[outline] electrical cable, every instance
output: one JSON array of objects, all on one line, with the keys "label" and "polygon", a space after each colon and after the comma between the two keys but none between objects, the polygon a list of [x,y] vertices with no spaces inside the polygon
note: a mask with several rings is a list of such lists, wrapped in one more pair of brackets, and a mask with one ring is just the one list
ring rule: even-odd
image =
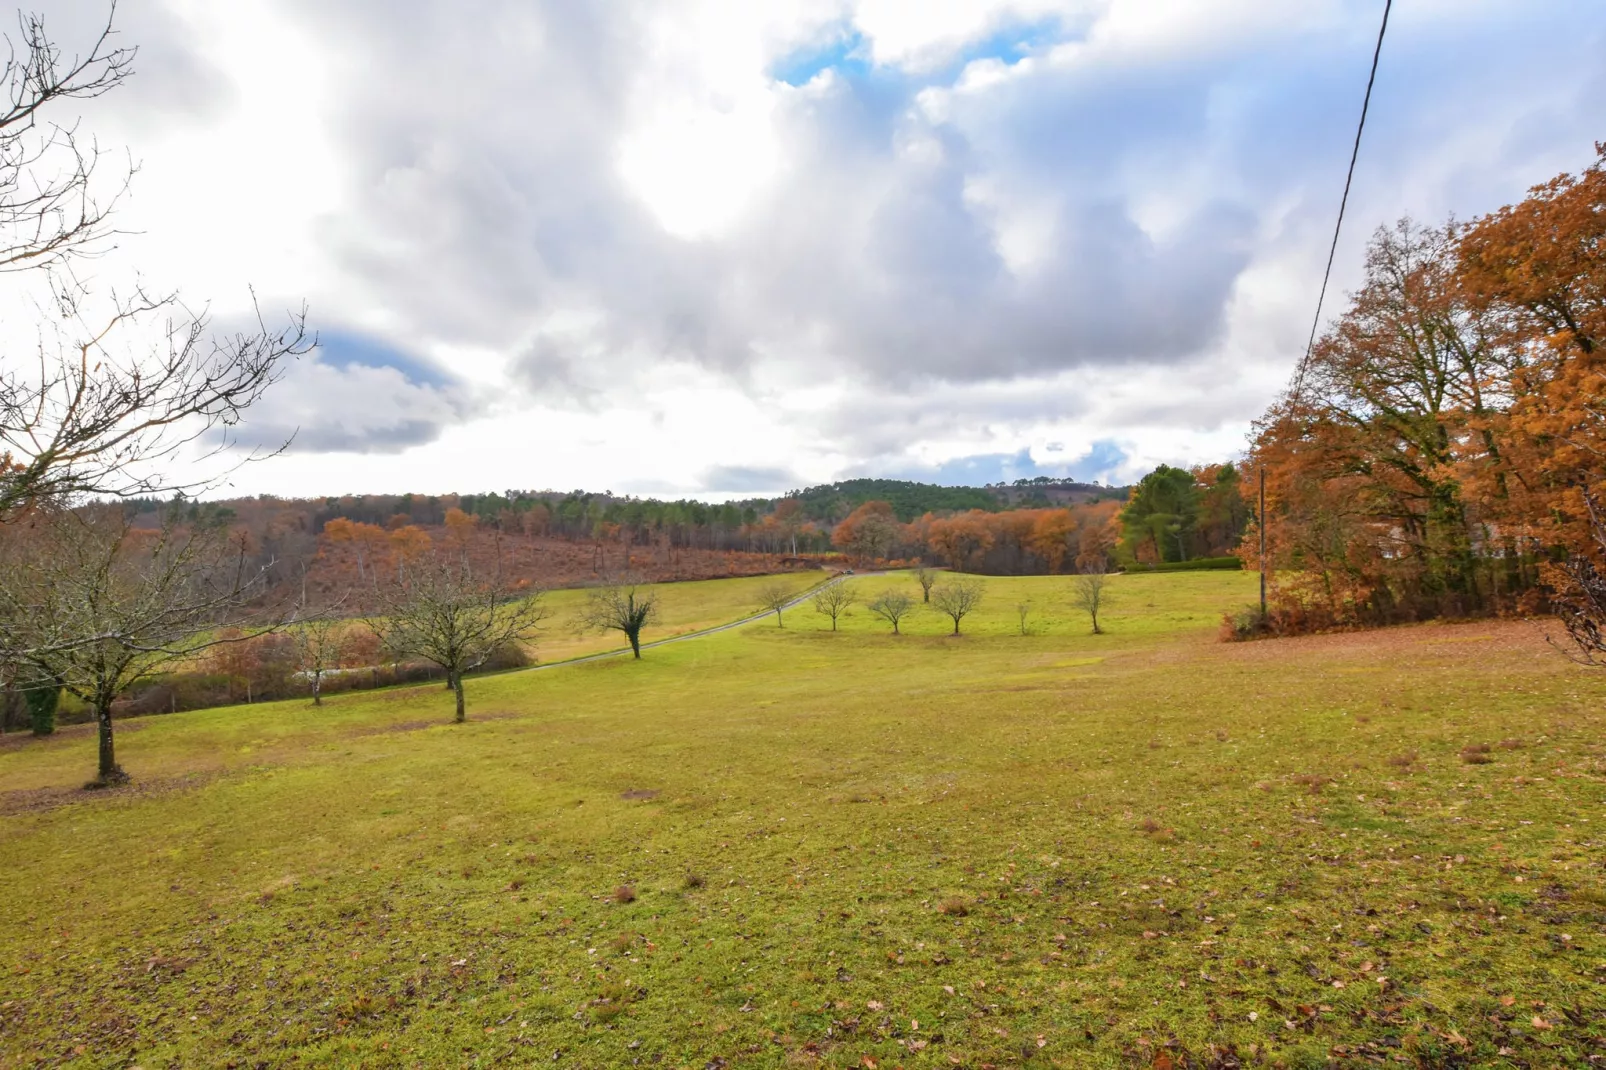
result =
[{"label": "electrical cable", "polygon": [[1329,282],[1357,160],[1391,8],[1393,0],[1385,0],[1385,7],[1372,61],[1338,215],[1306,351],[1298,367],[1291,396],[1298,399],[1321,319],[1321,313]]}]

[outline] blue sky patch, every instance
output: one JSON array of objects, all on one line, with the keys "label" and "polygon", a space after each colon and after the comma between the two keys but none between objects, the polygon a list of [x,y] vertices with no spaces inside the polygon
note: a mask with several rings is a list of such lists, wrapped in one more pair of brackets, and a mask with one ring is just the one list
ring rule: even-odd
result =
[{"label": "blue sky patch", "polygon": [[[1126,451],[1113,439],[1094,441],[1086,453],[1072,460],[1039,465],[1028,448],[1012,453],[980,454],[954,458],[933,466],[907,466],[889,474],[893,477],[950,486],[981,486],[992,483],[1005,483],[1042,476],[1085,482],[1118,480],[1118,470],[1129,460]],[[864,474],[881,475],[881,471],[870,472]]]},{"label": "blue sky patch", "polygon": [[969,63],[986,59],[996,59],[1010,66],[1034,52],[1068,39],[1067,27],[1058,19],[1048,19],[1034,22],[1005,24],[985,37],[968,44],[960,51],[952,66],[955,73]]},{"label": "blue sky patch", "polygon": [[[983,37],[965,44],[949,61],[913,80],[921,83],[952,82],[968,63],[992,58],[1011,66],[1030,54],[1070,38],[1068,28],[1062,20],[1055,18],[1029,22],[1004,24]],[[805,85],[826,70],[833,70],[849,80],[860,80],[872,73],[869,42],[851,25],[841,25],[824,41],[794,52],[783,58],[771,70],[774,80],[796,87]]]},{"label": "blue sky patch", "polygon": [[338,330],[319,331],[318,357],[327,366],[343,369],[354,365],[378,368],[388,367],[398,371],[414,384],[445,388],[454,382],[453,377],[429,360],[405,353],[383,341],[369,336]]},{"label": "blue sky patch", "polygon": [[848,76],[861,76],[869,72],[869,45],[858,32],[850,27],[842,27],[826,42],[797,51],[782,59],[770,72],[775,80],[797,87],[805,85],[825,70],[836,70]]}]

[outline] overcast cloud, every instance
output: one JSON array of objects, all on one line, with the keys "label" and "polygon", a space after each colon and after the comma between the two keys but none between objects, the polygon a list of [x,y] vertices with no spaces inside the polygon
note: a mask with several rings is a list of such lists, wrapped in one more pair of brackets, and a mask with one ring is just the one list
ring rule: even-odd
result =
[{"label": "overcast cloud", "polygon": [[[85,115],[103,141],[126,145],[144,163],[125,217],[134,234],[97,272],[140,272],[231,315],[257,290],[272,308],[307,303],[330,345],[290,373],[248,429],[264,441],[298,428],[292,453],[242,472],[237,489],[300,493],[588,486],[660,494],[754,494],[861,473],[961,480],[1055,473],[1122,481],[1158,463],[1218,459],[1240,450],[1247,427],[1288,375],[1308,329],[1382,2],[1206,0],[582,3],[557,0],[145,0],[124,5],[122,28],[141,49],[137,79]],[[1606,9],[1591,3],[1418,0],[1395,9],[1335,280],[1353,284],[1368,231],[1406,212],[1428,220],[1490,211],[1552,174],[1589,162],[1606,94]],[[100,3],[60,0],[62,30],[81,33]]]}]

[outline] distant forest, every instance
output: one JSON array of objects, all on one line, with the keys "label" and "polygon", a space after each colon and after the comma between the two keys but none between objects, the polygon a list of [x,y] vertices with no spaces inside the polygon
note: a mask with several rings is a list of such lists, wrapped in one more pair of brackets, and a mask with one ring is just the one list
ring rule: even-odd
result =
[{"label": "distant forest", "polygon": [[[952,487],[897,480],[859,479],[806,488],[778,497],[717,504],[691,500],[665,501],[591,492],[519,491],[458,495],[359,495],[306,499],[263,496],[186,505],[196,519],[233,527],[248,564],[269,569],[273,585],[298,584],[313,601],[363,600],[363,594],[414,557],[447,545],[507,580],[542,587],[582,586],[625,571],[649,580],[682,580],[758,574],[827,563],[922,563],[992,574],[1048,573],[1145,565],[1159,567],[1233,552],[1247,517],[1231,465],[1192,470],[1161,468],[1135,487],[1114,487],[1042,478],[984,487]],[[154,524],[171,502],[146,498],[130,503],[142,523]]]},{"label": "distant forest", "polygon": [[[319,536],[333,519],[394,530],[407,526],[425,529],[441,527],[452,509],[503,532],[581,540],[625,534],[644,543],[665,540],[674,547],[732,551],[776,551],[782,545],[763,530],[765,518],[779,516],[787,522],[786,549],[790,552],[831,552],[830,530],[866,502],[886,502],[895,518],[906,524],[928,514],[939,516],[975,510],[995,514],[1009,509],[1126,500],[1130,488],[1039,478],[986,487],[954,487],[888,479],[856,479],[810,487],[778,497],[715,503],[686,499],[668,501],[587,491],[511,490],[499,493],[455,495],[379,494],[300,499],[268,496],[223,500],[202,506],[210,515],[260,529],[268,516],[290,513],[299,518],[292,526],[305,535]],[[164,502],[149,498],[133,500],[136,511],[154,517]]]},{"label": "distant forest", "polygon": [[1039,478],[987,487],[957,487],[888,479],[856,479],[804,488],[776,498],[756,498],[724,503],[709,503],[693,499],[663,500],[577,490],[570,492],[511,490],[501,493],[431,496],[410,494],[345,496],[322,499],[313,516],[318,528],[334,517],[384,525],[401,515],[420,526],[442,525],[447,510],[454,507],[485,522],[499,522],[507,512],[523,515],[536,510],[552,534],[583,538],[599,523],[642,529],[671,530],[693,545],[692,530],[712,533],[713,541],[699,540],[705,545],[738,549],[737,543],[724,536],[775,512],[782,502],[795,501],[803,519],[830,527],[869,501],[886,501],[899,521],[907,523],[922,515],[978,510],[995,513],[1013,507],[1048,507],[1058,504],[1127,499],[1129,488]]}]

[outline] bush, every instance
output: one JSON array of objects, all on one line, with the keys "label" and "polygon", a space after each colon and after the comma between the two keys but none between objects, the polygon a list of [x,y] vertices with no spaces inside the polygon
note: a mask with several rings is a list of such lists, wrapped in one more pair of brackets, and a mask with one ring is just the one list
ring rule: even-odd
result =
[{"label": "bush", "polygon": [[1245,641],[1265,637],[1273,633],[1272,622],[1269,616],[1262,613],[1258,605],[1251,605],[1234,612],[1224,614],[1220,637],[1225,641]]},{"label": "bush", "polygon": [[23,693],[29,714],[32,735],[41,736],[52,734],[55,730],[56,714],[61,695],[61,687],[53,683],[47,685],[41,682],[35,684]]},{"label": "bush", "polygon": [[[237,644],[230,662],[205,667],[224,671],[177,672],[162,674],[140,682],[119,699],[114,709],[117,716],[145,716],[239,704],[248,693],[255,702],[310,696],[310,680],[294,670],[288,637],[268,636],[259,641]],[[325,672],[320,689],[325,696],[350,691],[443,680],[445,675],[439,667],[422,661],[348,667]],[[508,644],[496,650],[480,671],[498,671],[526,667],[534,662],[520,644]],[[91,718],[64,707],[56,717],[57,723],[74,723]]]},{"label": "bush", "polygon": [[532,659],[522,644],[515,642],[503,643],[495,649],[481,668],[482,671],[500,671],[526,667],[532,664]]}]

